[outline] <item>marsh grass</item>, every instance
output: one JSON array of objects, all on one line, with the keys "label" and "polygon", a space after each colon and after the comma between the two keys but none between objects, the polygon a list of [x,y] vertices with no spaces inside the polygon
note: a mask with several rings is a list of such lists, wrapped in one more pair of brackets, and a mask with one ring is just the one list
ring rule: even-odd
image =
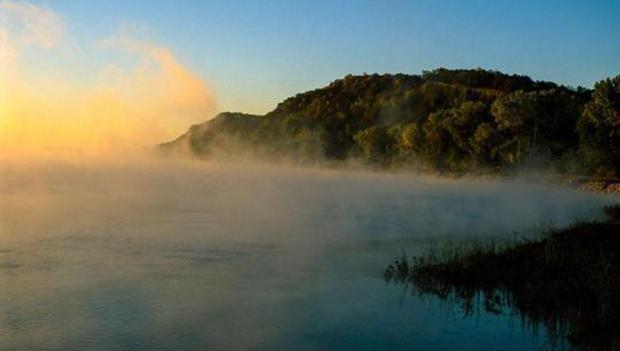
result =
[{"label": "marsh grass", "polygon": [[496,314],[507,312],[518,314],[527,325],[534,326],[544,325],[553,340],[565,339],[581,350],[620,350],[620,205],[604,208],[608,217],[606,221],[576,223],[565,229],[550,229],[542,238],[503,245],[478,243],[470,246],[433,249],[425,256],[408,258],[404,255],[388,266],[385,272],[385,279],[390,282],[411,285],[416,293],[423,295],[433,295],[445,300],[450,299],[460,304],[466,316],[483,307],[486,312]]}]

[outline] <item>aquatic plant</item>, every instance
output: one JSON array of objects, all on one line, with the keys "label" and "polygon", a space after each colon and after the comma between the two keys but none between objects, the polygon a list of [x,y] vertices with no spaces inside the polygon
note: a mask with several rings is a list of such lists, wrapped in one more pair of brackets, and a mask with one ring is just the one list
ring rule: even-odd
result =
[{"label": "aquatic plant", "polygon": [[412,285],[416,294],[436,296],[457,301],[466,315],[471,315],[481,303],[487,313],[517,312],[524,322],[533,326],[544,325],[552,340],[565,339],[578,348],[586,350],[609,350],[620,349],[620,205],[605,207],[605,212],[609,218],[605,221],[581,222],[564,229],[549,230],[542,238],[505,247],[493,245],[480,245],[466,249],[455,249],[440,253],[432,252],[425,256],[409,258],[404,255],[388,266],[385,272],[385,279],[390,282]]}]

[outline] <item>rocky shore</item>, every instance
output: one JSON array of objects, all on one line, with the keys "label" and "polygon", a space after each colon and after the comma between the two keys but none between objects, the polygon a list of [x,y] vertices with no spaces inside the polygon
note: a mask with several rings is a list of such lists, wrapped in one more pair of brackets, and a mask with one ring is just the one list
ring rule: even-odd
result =
[{"label": "rocky shore", "polygon": [[583,177],[579,177],[572,180],[571,184],[582,190],[587,191],[597,192],[614,193],[620,194],[620,178],[605,178]]}]

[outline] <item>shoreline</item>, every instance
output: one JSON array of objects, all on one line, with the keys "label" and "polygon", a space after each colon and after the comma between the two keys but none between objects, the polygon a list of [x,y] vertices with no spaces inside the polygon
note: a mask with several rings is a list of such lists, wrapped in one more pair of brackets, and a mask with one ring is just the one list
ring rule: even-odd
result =
[{"label": "shoreline", "polygon": [[492,244],[429,251],[427,255],[410,258],[404,255],[396,260],[384,270],[385,282],[412,287],[412,295],[433,296],[441,300],[456,302],[466,317],[475,313],[514,314],[519,315],[526,326],[544,325],[551,339],[563,339],[579,349],[590,350],[614,350],[620,348],[620,257],[616,254],[620,248],[620,204],[604,207],[607,220],[579,222],[560,229],[549,229],[542,238],[528,240],[503,247]]},{"label": "shoreline", "polygon": [[[482,171],[478,172],[442,172],[423,167],[391,165],[392,166],[369,165],[354,159],[340,161],[328,160],[307,163],[284,158],[273,160],[249,157],[229,160],[204,158],[193,155],[183,155],[181,158],[196,162],[208,162],[230,164],[238,163],[266,164],[299,168],[354,171],[384,172],[390,174],[405,174],[409,173],[418,176],[428,176],[449,179],[507,180],[512,179],[526,179],[536,184],[549,184],[567,187],[587,192],[620,195],[620,178],[576,175],[576,174],[539,171],[525,171],[521,172],[517,170],[500,172],[495,173]],[[156,157],[164,159],[170,158],[170,155],[163,155],[155,153]]]},{"label": "shoreline", "polygon": [[620,194],[620,179],[618,178],[587,177],[576,177],[571,181],[571,185],[583,191],[596,192],[609,193]]}]

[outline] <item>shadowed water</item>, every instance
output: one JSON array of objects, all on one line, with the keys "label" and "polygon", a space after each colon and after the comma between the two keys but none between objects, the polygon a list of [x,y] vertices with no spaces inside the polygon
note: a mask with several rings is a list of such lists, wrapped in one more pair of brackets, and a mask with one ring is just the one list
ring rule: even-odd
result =
[{"label": "shadowed water", "polygon": [[532,235],[541,224],[563,225],[579,219],[596,217],[609,198],[553,187],[511,182],[438,180],[428,177],[360,172],[307,170],[249,165],[219,166],[199,163],[138,162],[134,164],[100,165],[72,165],[65,163],[8,166],[0,180],[0,350],[58,350],[77,349],[100,350],[454,350],[538,350],[548,347],[545,331],[525,328],[509,315],[483,315],[467,320],[449,306],[430,298],[413,297],[399,289],[386,289],[382,269],[403,248],[423,251],[432,243],[492,236],[500,240]]}]

